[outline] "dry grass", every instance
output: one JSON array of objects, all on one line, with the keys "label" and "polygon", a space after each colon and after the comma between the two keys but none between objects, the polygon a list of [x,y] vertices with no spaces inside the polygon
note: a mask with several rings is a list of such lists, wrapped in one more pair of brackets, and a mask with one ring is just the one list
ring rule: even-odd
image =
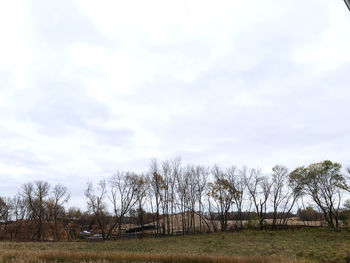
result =
[{"label": "dry grass", "polygon": [[279,263],[306,263],[311,261],[292,259],[288,259],[281,257],[266,257],[262,256],[244,257],[201,256],[185,255],[155,255],[135,253],[107,253],[71,252],[44,251],[38,252],[5,252],[1,252],[0,261],[2,263],[20,263],[24,262],[29,263],[69,262],[80,263],[104,263],[117,262],[128,263],[135,262],[144,263],[148,262],[157,263],[168,263],[172,262],[185,263],[270,263],[274,262]]},{"label": "dry grass", "polygon": [[153,238],[120,240],[116,241],[94,242],[0,242],[0,262],[27,262],[31,263],[38,262],[88,262],[92,263],[103,262],[203,262],[267,262],[280,262],[293,263],[302,262],[345,263],[350,254],[350,231],[343,230],[339,232],[332,231],[325,229],[311,229],[267,231],[259,231],[247,230],[240,232],[216,233],[188,236]]},{"label": "dry grass", "polygon": [[[181,232],[183,228],[183,219],[181,214],[176,214],[160,220],[160,224],[165,230],[167,233],[168,223],[169,218],[169,228],[173,223],[173,228],[172,228],[175,233]],[[194,224],[197,231],[201,230],[200,229],[200,223],[202,224],[201,229],[203,231],[214,231],[213,223],[216,229],[221,230],[220,221],[216,220],[211,221],[207,219],[203,219],[201,220],[199,215],[194,214]],[[296,217],[288,219],[287,224],[289,226],[306,226],[315,227],[326,226],[326,222],[322,221],[301,221]],[[228,223],[228,228],[236,228],[241,225],[241,221],[229,220]],[[258,227],[258,220],[251,220],[249,223],[248,220],[242,220],[243,227],[247,227],[249,224]],[[187,227],[191,224],[191,213],[185,213],[184,218],[185,223]],[[272,219],[266,219],[264,224],[272,225]],[[123,228],[126,229],[131,228],[136,226],[134,225],[124,225]],[[149,224],[156,225],[156,221]],[[150,232],[155,232],[153,231],[147,231]]]}]

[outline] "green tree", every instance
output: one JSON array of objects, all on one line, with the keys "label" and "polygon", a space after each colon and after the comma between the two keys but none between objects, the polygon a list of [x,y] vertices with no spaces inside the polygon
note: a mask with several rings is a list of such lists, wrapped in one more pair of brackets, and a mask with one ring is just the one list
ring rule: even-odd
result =
[{"label": "green tree", "polygon": [[309,195],[322,212],[325,220],[330,228],[339,228],[339,213],[343,191],[348,189],[344,175],[341,172],[341,164],[332,162],[328,160],[322,161],[324,162],[310,164],[308,167],[300,167],[296,169],[291,173],[290,178],[299,186],[300,194]]}]

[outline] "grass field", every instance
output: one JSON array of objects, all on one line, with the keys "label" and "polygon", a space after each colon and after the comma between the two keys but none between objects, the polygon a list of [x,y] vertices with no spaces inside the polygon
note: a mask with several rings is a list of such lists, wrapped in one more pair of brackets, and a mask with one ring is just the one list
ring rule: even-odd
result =
[{"label": "grass field", "polygon": [[122,262],[238,262],[246,263],[259,262],[338,262],[350,262],[350,232],[345,230],[338,232],[325,229],[301,229],[299,230],[260,231],[248,230],[242,232],[205,234],[193,236],[135,239],[100,242],[23,242],[0,242],[0,262]]}]

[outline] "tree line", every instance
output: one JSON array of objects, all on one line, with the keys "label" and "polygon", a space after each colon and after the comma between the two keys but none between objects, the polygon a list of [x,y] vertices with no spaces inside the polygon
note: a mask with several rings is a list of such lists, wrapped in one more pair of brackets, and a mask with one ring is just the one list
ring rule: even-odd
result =
[{"label": "tree line", "polygon": [[225,231],[253,226],[259,229],[287,227],[296,210],[300,219],[313,218],[326,223],[329,228],[336,229],[345,224],[347,212],[350,208],[350,201],[343,200],[349,191],[348,182],[350,171],[344,172],[340,164],[328,160],[296,168],[292,171],[281,165],[274,166],[269,174],[264,174],[260,168],[239,167],[234,166],[224,169],[217,165],[210,167],[201,165],[183,164],[180,158],[159,162],[155,159],[151,160],[148,172],[144,173],[126,172],[118,171],[110,177],[95,184],[88,182],[84,194],[87,207],[86,211],[73,207],[66,209],[70,196],[68,188],[60,184],[52,187],[45,181],[30,182],[22,185],[17,195],[12,198],[0,197],[0,238],[24,240],[70,240],[79,238],[81,231],[86,230],[96,233],[100,233],[103,239],[120,237],[128,231],[133,231],[139,235],[149,233],[156,236],[193,234],[211,231]]}]

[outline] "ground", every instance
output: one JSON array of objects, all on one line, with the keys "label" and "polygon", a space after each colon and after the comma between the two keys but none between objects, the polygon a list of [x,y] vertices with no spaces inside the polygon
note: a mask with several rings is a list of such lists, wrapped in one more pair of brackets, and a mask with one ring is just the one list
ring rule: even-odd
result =
[{"label": "ground", "polygon": [[[204,234],[192,236],[134,239],[100,242],[0,242],[0,262],[30,262],[51,262],[88,262],[204,262],[311,262],[350,262],[350,231],[344,230],[337,232],[326,229],[311,229],[267,231],[246,230],[241,232],[218,233]],[[118,260],[124,257],[124,261]]]}]

